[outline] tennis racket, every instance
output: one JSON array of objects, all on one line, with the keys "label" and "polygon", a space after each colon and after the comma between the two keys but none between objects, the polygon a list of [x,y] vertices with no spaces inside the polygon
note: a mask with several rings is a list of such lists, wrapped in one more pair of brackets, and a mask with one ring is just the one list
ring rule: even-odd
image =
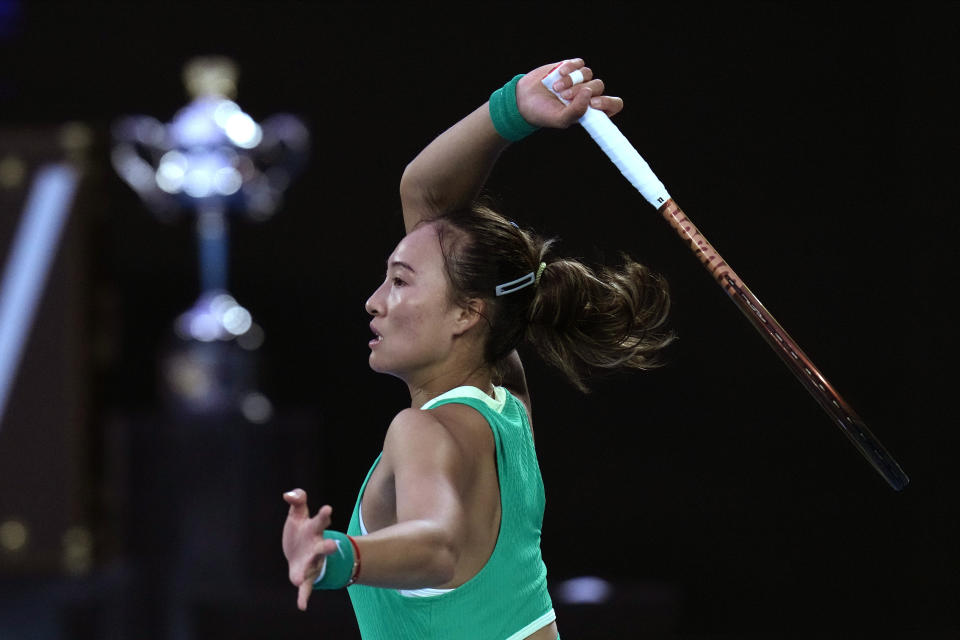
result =
[{"label": "tennis racket", "polygon": [[[900,466],[867,427],[863,421],[827,380],[816,366],[771,314],[669,195],[664,186],[638,152],[605,113],[589,107],[579,122],[628,180],[661,214],[694,253],[752,325],[859,451],[894,490],[901,491],[909,483],[909,479]],[[562,77],[560,63],[541,81],[561,102],[568,103],[551,87]]]}]

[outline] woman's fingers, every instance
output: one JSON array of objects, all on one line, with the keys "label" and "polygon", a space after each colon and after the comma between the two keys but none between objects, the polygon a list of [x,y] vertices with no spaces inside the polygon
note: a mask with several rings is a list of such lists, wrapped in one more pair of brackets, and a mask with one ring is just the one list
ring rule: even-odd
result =
[{"label": "woman's fingers", "polygon": [[[568,128],[586,113],[588,107],[592,106],[611,116],[623,109],[623,101],[619,98],[602,95],[606,89],[603,80],[595,77],[592,69],[586,65],[582,58],[574,58],[558,63],[544,65],[527,74],[517,86],[517,106],[522,116],[532,125],[559,128]],[[541,86],[540,81],[555,70],[559,72],[559,77],[551,87],[563,100],[558,100]]]},{"label": "woman's fingers", "polygon": [[301,489],[294,489],[283,494],[284,499],[290,506],[288,517],[305,518],[309,518],[309,513],[307,505],[307,495],[305,491]]},{"label": "woman's fingers", "polygon": [[586,68],[584,60],[581,58],[571,58],[563,61],[560,65],[560,73],[565,76],[567,76],[571,73],[577,70],[582,70]]},{"label": "woman's fingers", "polygon": [[320,508],[317,514],[313,519],[314,527],[315,531],[321,533],[327,529],[331,522],[332,507],[329,505],[325,505]]},{"label": "woman's fingers", "polygon": [[623,107],[623,100],[618,97],[604,95],[605,85],[602,79],[594,78],[592,70],[582,64],[582,60],[576,59],[579,66],[573,65],[571,71],[559,79],[553,86],[554,90],[564,99],[568,102],[566,113],[562,119],[561,126],[568,126],[585,113],[588,106],[603,111],[607,116],[612,116],[620,112]]},{"label": "woman's fingers", "polygon": [[307,492],[302,489],[292,489],[286,492],[283,496],[284,501],[291,506],[307,505]]},{"label": "woman's fingers", "polygon": [[298,608],[302,611],[306,611],[308,601],[313,590],[313,584],[311,580],[305,580],[299,585],[297,602]]},{"label": "woman's fingers", "polygon": [[624,105],[623,100],[619,97],[603,95],[604,86],[602,81],[598,79],[566,91],[564,97],[569,103],[566,109],[563,125],[568,126],[581,117],[586,111],[588,106],[601,111],[611,118],[622,110]]},{"label": "woman's fingers", "polygon": [[[565,98],[572,96],[564,95],[567,92],[571,92],[573,88],[579,85],[589,83],[594,80],[593,73],[589,67],[582,66],[579,68],[570,70],[564,73],[561,78],[554,83],[553,89]],[[602,82],[599,91],[602,94]]]},{"label": "woman's fingers", "polygon": [[593,96],[598,96],[603,94],[605,86],[602,80],[598,79],[592,79],[592,80],[572,85],[568,88],[560,92],[560,94],[564,99],[571,100],[578,94],[583,91],[589,89]]},{"label": "woman's fingers", "polygon": [[602,111],[607,115],[611,117],[620,112],[623,108],[624,104],[622,99],[618,97],[601,95],[601,96],[592,97],[590,100],[590,106],[595,109]]},{"label": "woman's fingers", "polygon": [[[337,553],[339,548],[336,539],[324,539],[319,547],[318,552],[324,556],[331,555]],[[319,558],[317,563],[322,562],[322,558]]]},{"label": "woman's fingers", "polygon": [[563,127],[567,127],[573,124],[585,113],[594,94],[589,86],[583,88],[579,88],[569,99],[568,103],[562,112],[561,123]]},{"label": "woman's fingers", "polygon": [[298,488],[288,491],[282,495],[285,501],[291,504],[300,503],[305,503],[307,498],[307,493],[303,490]]},{"label": "woman's fingers", "polygon": [[288,558],[289,569],[288,576],[292,584],[299,587],[305,582],[312,584],[313,578],[319,574],[326,556],[336,553],[338,549],[336,540],[319,538],[307,542],[309,546],[305,547],[293,558]]}]

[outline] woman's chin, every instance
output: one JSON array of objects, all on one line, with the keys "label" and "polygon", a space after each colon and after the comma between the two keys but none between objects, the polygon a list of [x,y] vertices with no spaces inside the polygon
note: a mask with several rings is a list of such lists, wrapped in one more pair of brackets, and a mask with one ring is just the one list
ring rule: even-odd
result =
[{"label": "woman's chin", "polygon": [[380,374],[389,375],[397,378],[406,381],[406,378],[401,371],[398,371],[395,367],[391,367],[378,360],[374,357],[375,354],[371,353],[368,361],[370,369],[375,372]]},{"label": "woman's chin", "polygon": [[382,358],[378,358],[376,352],[371,352],[368,358],[368,362],[370,369],[377,373],[395,375],[391,367],[383,362]]}]

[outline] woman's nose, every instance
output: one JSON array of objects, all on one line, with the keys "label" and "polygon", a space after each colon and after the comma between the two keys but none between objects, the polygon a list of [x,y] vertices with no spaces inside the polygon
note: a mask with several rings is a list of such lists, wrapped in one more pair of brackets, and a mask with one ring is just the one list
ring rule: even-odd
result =
[{"label": "woman's nose", "polygon": [[377,288],[368,298],[365,303],[365,309],[368,314],[373,315],[379,315],[381,311],[381,306],[378,294],[381,288]]}]

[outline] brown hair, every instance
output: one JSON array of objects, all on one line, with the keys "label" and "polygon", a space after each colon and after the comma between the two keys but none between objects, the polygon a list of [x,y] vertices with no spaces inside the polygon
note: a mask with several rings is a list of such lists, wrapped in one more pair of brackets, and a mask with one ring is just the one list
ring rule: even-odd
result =
[{"label": "brown hair", "polygon": [[[430,221],[436,225],[454,302],[462,303],[471,298],[484,299],[489,332],[483,357],[494,367],[526,340],[548,364],[555,366],[581,391],[588,391],[585,381],[592,374],[621,368],[648,369],[659,365],[659,353],[676,337],[664,327],[671,302],[666,280],[624,254],[622,266],[594,269],[577,260],[550,257],[555,240],[544,240],[524,230],[484,205],[474,204],[470,208],[452,211]],[[496,286],[537,271],[541,262],[547,263],[537,283],[502,296],[495,296]]]}]

